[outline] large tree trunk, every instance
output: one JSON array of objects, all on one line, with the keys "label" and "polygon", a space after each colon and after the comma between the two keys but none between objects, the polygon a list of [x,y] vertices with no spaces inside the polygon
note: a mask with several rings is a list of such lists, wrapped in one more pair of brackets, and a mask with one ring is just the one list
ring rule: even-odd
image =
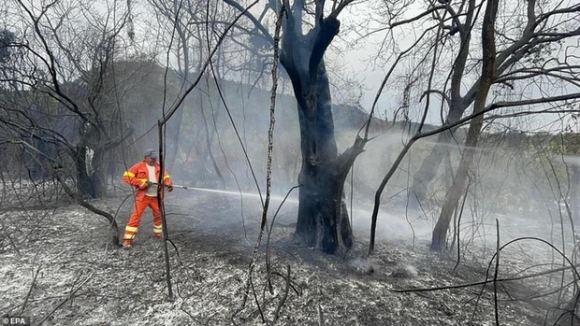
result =
[{"label": "large tree trunk", "polygon": [[315,112],[299,107],[299,116],[301,135],[302,169],[300,173],[299,180],[302,185],[299,192],[299,210],[295,236],[297,240],[309,246],[317,247],[328,253],[332,253],[350,248],[352,244],[353,238],[343,193],[345,178],[348,171],[341,170],[342,166],[336,164],[338,160],[338,153],[334,133],[334,128],[328,79],[322,62],[317,81],[318,93]]},{"label": "large tree trunk", "polygon": [[[472,119],[470,125],[466,141],[466,145],[452,186],[447,195],[439,218],[433,232],[432,238],[431,249],[437,251],[442,251],[445,247],[447,231],[454,211],[459,203],[462,192],[464,191],[475,153],[475,149],[477,148],[483,122],[484,115],[480,114]],[[476,113],[481,113],[485,108],[487,97],[494,79],[495,71],[494,67],[496,51],[495,44],[494,24],[499,0],[490,0],[487,4],[483,22],[482,37],[482,49],[483,57],[481,79],[479,91],[476,95],[473,112]]]},{"label": "large tree trunk", "polygon": [[344,182],[340,182],[334,172],[329,168],[318,169],[310,166],[307,173],[302,174],[302,186],[299,195],[299,210],[295,236],[296,240],[310,247],[319,248],[328,253],[342,252],[352,246],[353,237],[343,193]]},{"label": "large tree trunk", "polygon": [[325,69],[323,57],[324,53],[339,29],[339,21],[334,17],[328,17],[320,22],[304,36],[301,31],[301,6],[293,8],[293,15],[289,15],[285,23],[280,60],[291,79],[297,102],[301,140],[302,167],[299,178],[301,185],[299,196],[299,208],[295,236],[295,240],[305,245],[319,249],[327,253],[343,253],[352,246],[353,237],[344,199],[343,190],[346,177],[353,162],[364,146],[364,141],[358,139],[353,146],[339,157],[335,137],[328,77]]}]

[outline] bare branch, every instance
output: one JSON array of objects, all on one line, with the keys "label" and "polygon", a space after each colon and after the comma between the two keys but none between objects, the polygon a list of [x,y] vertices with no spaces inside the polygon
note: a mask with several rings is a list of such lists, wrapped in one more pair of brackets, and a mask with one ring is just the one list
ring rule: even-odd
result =
[{"label": "bare branch", "polygon": [[413,22],[418,20],[424,17],[429,15],[434,12],[440,10],[445,9],[448,7],[445,5],[441,5],[433,7],[432,7],[418,15],[408,19],[392,23],[390,23],[388,29],[392,29],[395,27]]},{"label": "bare branch", "polygon": [[[213,58],[213,56],[225,38],[225,37],[231,29],[242,16],[245,16],[248,11],[255,5],[259,2],[259,0],[255,0],[239,14],[225,30],[219,38],[217,43],[206,60],[203,65],[200,72],[205,71]],[[201,79],[204,73],[200,73],[196,80],[185,90],[183,94],[172,106],[167,113],[159,123],[163,126],[180,107],[183,102],[187,96],[197,85]],[[231,0],[223,0],[228,2]]]},{"label": "bare branch", "polygon": [[[254,23],[255,27],[259,29],[268,42],[270,42],[273,46],[274,42],[274,39],[270,33],[258,19],[257,19],[250,13],[248,9],[254,6],[256,3],[250,4],[249,8],[245,8],[234,0],[223,0],[224,2],[233,7],[239,10],[240,12]],[[240,18],[238,17],[239,18],[235,20],[237,21]]]}]

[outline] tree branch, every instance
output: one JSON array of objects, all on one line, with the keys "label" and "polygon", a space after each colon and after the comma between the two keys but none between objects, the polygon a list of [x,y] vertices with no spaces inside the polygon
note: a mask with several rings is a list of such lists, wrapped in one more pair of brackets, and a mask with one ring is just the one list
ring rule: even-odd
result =
[{"label": "tree branch", "polygon": [[[256,28],[260,30],[268,42],[274,45],[274,39],[267,29],[264,26],[257,18],[253,16],[254,15],[247,10],[250,8],[245,8],[234,0],[221,0],[223,1],[227,4],[237,9],[245,16],[253,22]],[[255,3],[250,6],[251,8]],[[238,20],[237,18],[236,21]]]},{"label": "tree branch", "polygon": [[[167,114],[159,121],[159,124],[164,125],[175,113],[179,108],[189,93],[197,86],[203,75],[203,73],[207,68],[213,58],[213,56],[225,38],[227,34],[241,17],[246,15],[249,10],[259,2],[259,0],[254,0],[249,6],[242,10],[242,11],[231,23],[224,31],[220,37],[201,68],[200,73],[194,82],[185,90],[183,94],[172,106],[169,110]],[[232,1],[230,0],[222,0],[227,3]]]},{"label": "tree branch", "polygon": [[442,9],[446,9],[447,5],[439,5],[441,6],[436,6],[429,9],[414,17],[404,20],[390,24],[389,28],[391,29],[400,25],[402,25],[416,21],[424,17],[429,15],[434,12]]},{"label": "tree branch", "polygon": [[318,76],[318,70],[321,62],[328,47],[331,43],[334,37],[338,34],[340,26],[339,20],[332,16],[330,16],[320,22],[319,28],[309,61],[309,73],[310,85],[314,85]]}]

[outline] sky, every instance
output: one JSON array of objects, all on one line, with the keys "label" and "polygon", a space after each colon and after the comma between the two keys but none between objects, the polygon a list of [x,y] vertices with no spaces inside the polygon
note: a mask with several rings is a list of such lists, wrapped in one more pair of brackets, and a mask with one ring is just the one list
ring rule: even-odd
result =
[{"label": "sky", "polygon": [[[357,42],[354,48],[338,44],[340,49],[338,54],[329,54],[332,60],[339,59],[340,65],[349,67],[353,75],[361,81],[365,89],[359,102],[366,111],[370,110],[380,85],[388,70],[392,61],[380,64],[380,60],[375,60],[376,56],[387,58],[389,47],[380,49],[379,45],[384,39],[388,42],[395,41],[398,49],[405,49],[416,39],[425,26],[421,25],[410,25],[403,28],[394,30],[393,36],[383,33],[372,34],[362,42]],[[522,82],[514,82],[512,91],[505,87],[494,86],[488,98],[488,104],[499,101],[517,101],[580,92],[580,87],[568,82],[558,84],[551,80],[537,80],[531,81],[529,79]],[[567,77],[575,75],[578,79],[580,60],[580,36],[576,36],[547,51],[542,55],[546,61],[535,66],[545,69],[568,65],[575,68],[570,68],[573,72]],[[567,119],[562,120],[560,115],[549,114],[538,116],[532,119],[519,119],[515,121],[502,120],[500,124],[508,124],[515,128],[525,128],[533,130],[560,131],[571,123]],[[510,7],[512,3],[502,3],[503,6],[498,14],[497,30],[498,40],[505,34],[507,39],[514,36],[508,34],[517,33],[522,28],[516,24],[523,18],[512,14],[525,12],[525,8],[518,1],[518,9]],[[388,118],[392,119],[394,110],[401,105],[402,87],[386,87],[378,101],[376,110],[380,116],[386,109]],[[432,96],[426,123],[441,124],[441,101],[439,96]],[[455,53],[445,53],[438,59],[442,69],[435,73],[434,83],[441,82],[449,75],[449,67],[443,66],[452,64]],[[550,21],[548,25],[558,24],[559,30],[573,30],[577,28],[579,15],[577,13],[571,18],[567,16]],[[419,103],[420,94],[416,93],[410,96],[411,113],[409,114],[412,120],[416,121],[420,120],[426,101]],[[360,5],[356,10],[344,11],[339,18],[347,24],[361,20]],[[474,82],[474,77],[478,74],[479,66],[475,66],[471,75],[464,75],[463,94]],[[345,28],[345,36],[335,39],[336,42],[350,41],[362,32],[354,33],[350,28]],[[415,63],[411,60],[403,63],[395,71],[396,73],[409,72]],[[473,43],[471,50],[471,61],[479,59],[481,50],[479,44]],[[415,6],[408,11],[406,17],[417,15],[421,10]],[[572,6],[577,2],[567,0],[558,2],[561,7]],[[554,6],[554,1],[548,1],[542,5],[543,11]],[[497,47],[499,52],[507,46],[498,41]],[[526,107],[527,110],[538,110],[547,106]],[[472,35],[472,41],[480,38],[479,33]],[[390,80],[399,83],[394,75]],[[421,93],[426,89],[426,85],[422,85]],[[520,69],[522,65],[516,65],[515,69]],[[370,19],[370,25],[377,25]],[[428,76],[422,77],[424,83]],[[367,13],[371,11],[367,6]]]},{"label": "sky", "polygon": [[[355,2],[342,11],[339,17],[341,24],[341,33],[334,39],[332,47],[325,55],[331,80],[340,91],[335,92],[334,99],[335,103],[359,104],[369,113],[380,86],[392,62],[388,58],[393,48],[406,49],[420,34],[425,27],[419,24],[407,25],[395,30],[392,36],[386,36],[385,32],[369,33],[370,29],[384,26],[385,14],[380,14],[376,6],[378,2],[370,1]],[[402,96],[402,81],[396,78],[403,72],[407,73],[415,68],[415,61],[403,61],[390,80],[390,84],[383,90],[375,109],[375,116],[392,120],[395,111],[401,106]],[[423,76],[419,82],[423,84],[409,98],[410,109],[409,116],[413,121],[420,121],[427,101],[419,102],[419,98],[426,87],[427,76]],[[431,96],[426,123],[438,125],[442,123],[440,96]],[[562,129],[562,125],[556,126],[548,123],[558,118],[544,116],[527,123],[526,128]],[[421,1],[415,1],[400,19],[417,15],[425,4]],[[525,85],[528,91],[528,97],[541,97],[542,93],[538,91],[539,87],[532,85]],[[448,74],[448,70],[443,69],[435,74],[434,82],[441,82]],[[251,11],[258,17],[267,2],[259,2]],[[450,64],[455,53],[448,53],[440,58],[443,64]],[[136,17],[136,21],[146,22],[151,25],[154,19],[142,17]],[[383,48],[379,45],[385,40],[396,43]],[[465,76],[465,90],[474,82]],[[571,43],[568,48],[573,47],[578,54],[578,44]],[[474,45],[473,50],[475,54],[479,49]],[[160,55],[160,60],[165,60],[164,55]],[[142,2],[134,2],[136,6]],[[269,77],[269,72],[263,76]],[[139,14],[135,8],[135,15]],[[332,68],[338,71],[333,73]],[[571,2],[566,0],[561,3]]]},{"label": "sky", "polygon": [[[339,103],[344,102],[351,104],[358,102],[366,111],[370,111],[380,86],[392,62],[385,59],[392,53],[392,47],[382,48],[378,45],[385,37],[385,32],[371,34],[360,41],[362,35],[369,34],[364,28],[377,28],[385,18],[378,14],[375,1],[360,1],[350,5],[340,14],[341,26],[341,33],[335,38],[332,49],[328,51],[326,56],[328,67],[340,70],[329,77],[341,90],[334,100]],[[396,83],[386,87],[378,100],[375,114],[380,117],[392,119],[394,111],[401,105],[402,91],[401,82],[396,79],[396,74],[412,71],[414,63],[410,61],[403,63],[391,80]],[[404,49],[415,40],[424,26],[417,26],[409,25],[394,31],[394,37],[386,37],[388,42],[396,41],[398,49]],[[431,105],[426,123],[441,124],[441,116],[440,111],[441,103],[438,96],[430,96]],[[562,51],[550,54],[561,60],[564,52],[572,53],[579,53],[571,64],[580,64],[579,42],[578,38],[562,46]],[[409,115],[412,120],[419,121],[426,102],[419,103],[420,94],[415,92],[410,97],[411,111]],[[527,97],[540,97],[552,92],[547,85],[532,85],[525,85],[528,91]],[[136,23],[152,23],[151,17],[145,18],[136,6],[142,6],[147,2],[141,1],[133,1],[135,19]],[[551,128],[562,129],[561,125],[555,127],[547,124],[555,117],[540,117],[533,128]],[[417,7],[424,3],[417,0],[418,4],[406,11],[406,18],[415,15],[421,10]],[[106,11],[105,0],[91,5],[95,8],[101,8]],[[254,10],[258,14],[267,3],[259,2]],[[434,77],[442,80],[449,73],[443,70]],[[150,39],[152,47],[159,46],[158,40]],[[447,57],[443,56],[441,60],[451,61],[452,53]],[[569,88],[563,90],[568,92],[579,91],[576,86],[576,90]],[[573,3],[572,0],[565,0],[561,3]],[[467,87],[470,81],[467,76],[466,81]],[[385,61],[374,60],[378,57]],[[142,50],[148,50],[145,45]],[[426,77],[422,77],[424,84]],[[124,10],[120,7],[119,12]],[[164,59],[162,54],[160,60]]]}]

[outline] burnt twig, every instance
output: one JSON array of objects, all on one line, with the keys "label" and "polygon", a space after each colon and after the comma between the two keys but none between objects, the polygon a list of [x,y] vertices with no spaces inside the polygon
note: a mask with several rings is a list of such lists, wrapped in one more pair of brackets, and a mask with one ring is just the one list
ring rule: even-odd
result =
[{"label": "burnt twig", "polygon": [[55,306],[53,310],[42,319],[36,326],[41,326],[44,322],[67,302],[73,298],[74,294],[80,290],[92,277],[94,274],[94,270],[89,276],[74,289],[69,293],[68,297]]},{"label": "burnt twig", "polygon": [[28,302],[31,295],[32,291],[36,284],[36,280],[41,269],[42,265],[39,265],[35,272],[33,272],[33,279],[26,297],[24,302],[20,310],[19,316],[20,315],[22,315]]},{"label": "burnt twig", "polygon": [[274,323],[279,319],[279,315],[282,308],[287,299],[289,292],[291,280],[290,273],[291,275],[291,270],[290,265],[287,265],[287,275],[286,284],[283,297],[280,301],[276,310],[273,322]]}]

